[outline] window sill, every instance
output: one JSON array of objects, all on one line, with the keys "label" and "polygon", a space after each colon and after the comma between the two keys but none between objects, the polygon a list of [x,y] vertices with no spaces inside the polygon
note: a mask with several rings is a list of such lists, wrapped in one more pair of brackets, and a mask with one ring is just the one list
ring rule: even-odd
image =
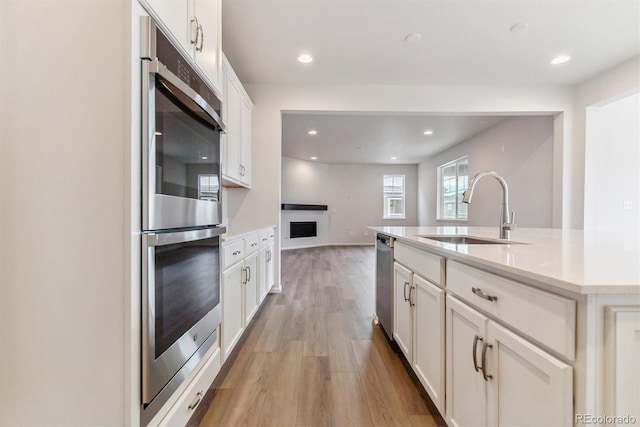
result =
[{"label": "window sill", "polygon": [[406,220],[406,217],[383,217],[383,220]]},{"label": "window sill", "polygon": [[468,221],[468,219],[448,219],[436,218],[435,221],[438,222],[452,222],[463,223],[467,223]]}]

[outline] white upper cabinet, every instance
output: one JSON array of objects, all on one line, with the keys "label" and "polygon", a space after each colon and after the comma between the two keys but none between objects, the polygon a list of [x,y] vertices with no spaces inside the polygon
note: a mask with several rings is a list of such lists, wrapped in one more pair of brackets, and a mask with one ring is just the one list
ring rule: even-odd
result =
[{"label": "white upper cabinet", "polygon": [[203,74],[220,94],[221,78],[221,0],[141,0],[142,4],[161,21],[160,25],[165,27],[170,33],[170,37],[183,48],[199,67]]},{"label": "white upper cabinet", "polygon": [[223,163],[223,184],[228,187],[251,187],[251,113],[253,104],[237,76],[231,65],[223,54],[222,74],[224,91],[224,100],[222,108],[222,119],[226,127],[226,133],[223,139],[224,154]]}]

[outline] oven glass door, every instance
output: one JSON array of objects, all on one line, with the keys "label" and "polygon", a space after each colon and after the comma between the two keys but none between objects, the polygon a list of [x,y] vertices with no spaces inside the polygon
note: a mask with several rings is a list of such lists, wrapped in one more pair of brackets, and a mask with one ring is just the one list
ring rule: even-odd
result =
[{"label": "oven glass door", "polygon": [[220,294],[220,236],[226,228],[208,228],[186,231],[143,234],[143,257],[147,266],[143,271],[143,402],[148,403],[190,359],[220,324],[221,315]]},{"label": "oven glass door", "polygon": [[154,193],[184,198],[216,202],[220,201],[220,135],[216,129],[200,115],[181,104],[163,84],[157,83],[155,91],[155,186]]}]

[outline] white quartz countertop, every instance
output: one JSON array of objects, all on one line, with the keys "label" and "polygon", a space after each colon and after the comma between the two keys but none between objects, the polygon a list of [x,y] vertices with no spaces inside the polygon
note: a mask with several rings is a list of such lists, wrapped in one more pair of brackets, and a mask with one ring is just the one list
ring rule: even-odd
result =
[{"label": "white quartz countertop", "polygon": [[461,235],[498,239],[498,227],[369,227],[377,232],[392,236],[399,240],[440,254],[451,259],[464,260],[483,265],[497,272],[503,272],[574,293],[583,294],[640,294],[640,233],[608,232],[597,232],[557,229],[528,229],[518,228],[512,231],[510,240],[515,243],[506,245],[460,244],[443,243],[418,236],[423,235]]}]

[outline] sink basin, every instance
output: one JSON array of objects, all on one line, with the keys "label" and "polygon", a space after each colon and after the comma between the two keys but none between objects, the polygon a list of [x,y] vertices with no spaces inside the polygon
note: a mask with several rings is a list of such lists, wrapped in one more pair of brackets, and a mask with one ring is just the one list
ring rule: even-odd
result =
[{"label": "sink basin", "polygon": [[506,240],[493,239],[481,238],[469,236],[459,235],[415,235],[418,237],[439,241],[444,243],[457,244],[489,244],[498,245],[519,244],[519,242],[515,242]]}]

